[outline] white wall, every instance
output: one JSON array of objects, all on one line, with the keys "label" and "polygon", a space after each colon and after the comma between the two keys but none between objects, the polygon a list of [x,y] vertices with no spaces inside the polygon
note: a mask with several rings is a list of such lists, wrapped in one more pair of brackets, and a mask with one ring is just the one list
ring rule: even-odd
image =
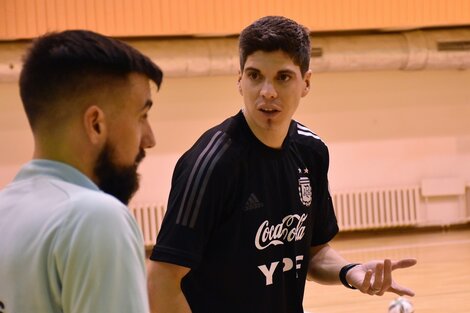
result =
[{"label": "white wall", "polygon": [[[435,178],[459,178],[470,184],[470,71],[419,71],[410,72],[323,73],[314,75],[310,94],[303,100],[295,118],[305,124],[322,137],[329,147],[331,158],[330,178],[331,190],[336,190],[421,184],[422,179]],[[236,113],[241,106],[241,100],[236,87],[236,77],[172,78],[164,81],[161,92],[154,96],[156,104],[151,113],[151,120],[156,136],[157,146],[151,150],[141,167],[142,187],[135,198],[134,202],[166,202],[173,167],[177,159],[199,136],[204,130],[222,121],[225,117]],[[19,166],[30,158],[32,151],[32,141],[15,84],[0,84],[0,187],[5,185],[13,176]]]},{"label": "white wall", "polygon": [[0,83],[0,188],[10,181],[17,171],[20,164],[26,162],[31,158],[33,150],[33,140],[29,130],[29,126],[25,115],[23,111],[19,95],[17,84],[12,84]]}]

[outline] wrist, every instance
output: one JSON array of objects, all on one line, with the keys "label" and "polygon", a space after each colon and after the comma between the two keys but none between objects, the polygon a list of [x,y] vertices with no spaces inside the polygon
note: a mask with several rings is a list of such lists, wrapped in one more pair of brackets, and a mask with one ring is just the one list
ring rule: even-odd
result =
[{"label": "wrist", "polygon": [[353,268],[358,265],[361,265],[358,263],[350,263],[352,264],[348,264],[342,267],[339,273],[339,278],[342,284],[346,287],[350,289],[358,289],[350,284],[349,283],[346,278],[347,273]]}]

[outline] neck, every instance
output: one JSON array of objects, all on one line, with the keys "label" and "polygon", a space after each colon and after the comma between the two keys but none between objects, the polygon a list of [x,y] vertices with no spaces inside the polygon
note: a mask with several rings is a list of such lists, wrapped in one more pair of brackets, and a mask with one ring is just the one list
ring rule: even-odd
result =
[{"label": "neck", "polygon": [[265,145],[271,148],[275,149],[279,149],[281,148],[285,138],[287,134],[287,131],[282,134],[274,134],[274,130],[273,132],[256,132],[252,127],[252,131],[259,141],[260,141]]},{"label": "neck", "polygon": [[262,128],[252,121],[244,114],[246,120],[249,127],[257,139],[267,146],[274,149],[280,149],[288,133],[290,122],[289,124],[277,127]]},{"label": "neck", "polygon": [[61,162],[69,165],[77,169],[96,183],[94,172],[93,163],[91,157],[92,153],[83,148],[78,149],[80,145],[73,145],[74,140],[64,142],[56,139],[54,140],[39,140],[35,137],[35,146],[33,155],[33,159],[43,159]]}]

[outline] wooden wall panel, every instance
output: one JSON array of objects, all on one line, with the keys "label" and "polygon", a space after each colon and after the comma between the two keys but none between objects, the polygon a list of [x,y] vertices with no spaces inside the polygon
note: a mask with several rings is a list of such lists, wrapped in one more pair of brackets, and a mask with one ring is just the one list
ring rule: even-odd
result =
[{"label": "wooden wall panel", "polygon": [[265,15],[282,15],[290,17],[302,23],[314,31],[333,31],[394,28],[414,28],[438,26],[470,25],[470,0],[295,0],[291,1],[281,0],[96,0],[0,0],[0,40],[8,40],[34,37],[47,31],[80,28],[91,29],[108,35],[125,37],[142,36],[219,35],[238,34],[241,29],[254,20]]}]

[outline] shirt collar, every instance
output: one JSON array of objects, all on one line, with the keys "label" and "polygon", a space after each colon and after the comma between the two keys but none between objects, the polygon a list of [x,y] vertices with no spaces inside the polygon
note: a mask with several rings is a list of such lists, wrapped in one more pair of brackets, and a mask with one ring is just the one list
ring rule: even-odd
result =
[{"label": "shirt collar", "polygon": [[34,159],[23,166],[13,181],[18,181],[31,178],[35,176],[49,176],[86,188],[94,190],[99,190],[98,186],[89,178],[77,169],[67,164],[61,162],[42,159]]}]

